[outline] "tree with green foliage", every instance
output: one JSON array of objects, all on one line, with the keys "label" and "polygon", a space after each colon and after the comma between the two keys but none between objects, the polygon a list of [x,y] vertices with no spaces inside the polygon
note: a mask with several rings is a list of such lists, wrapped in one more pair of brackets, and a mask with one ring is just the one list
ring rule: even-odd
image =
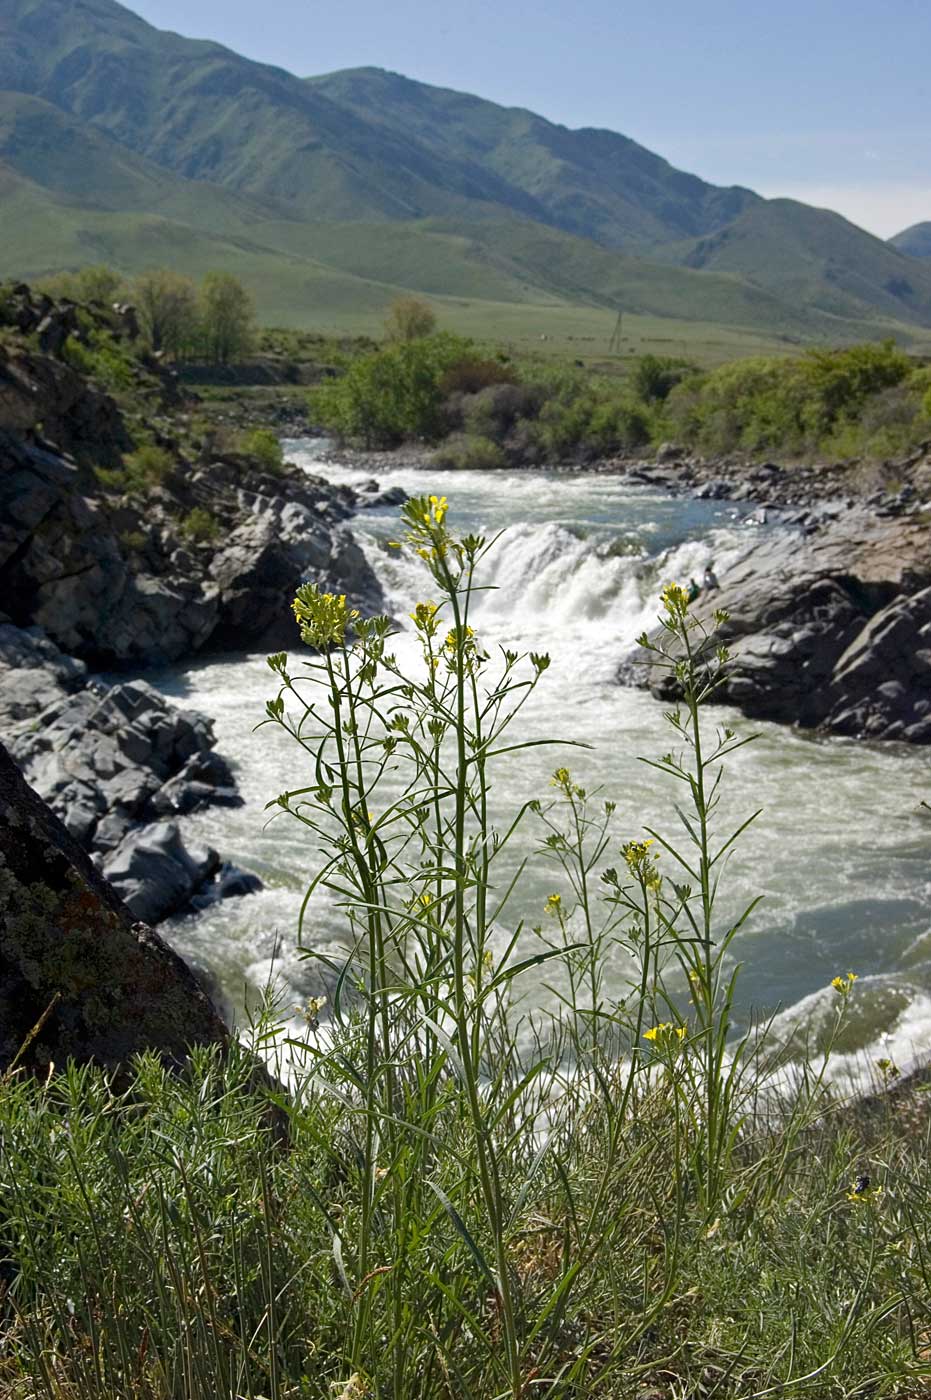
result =
[{"label": "tree with green foliage", "polygon": [[401,342],[424,338],[433,335],[436,330],[436,315],[430,304],[423,299],[413,296],[402,296],[395,299],[388,309],[385,320],[385,338],[390,342]]},{"label": "tree with green foliage", "polygon": [[407,438],[420,438],[432,441],[443,435],[445,429],[443,380],[445,375],[459,362],[475,354],[469,341],[444,333],[429,338],[399,342],[352,362],[342,377],[311,391],[311,411],[320,423],[344,439],[362,442],[367,448],[394,446]]},{"label": "tree with green foliage", "polygon": [[201,294],[202,341],[207,358],[217,364],[225,365],[243,358],[253,348],[255,333],[255,310],[252,297],[240,280],[231,274],[214,272],[207,275],[204,281]]},{"label": "tree with green foliage", "polygon": [[132,290],[133,299],[137,307],[145,334],[154,351],[165,351],[177,360],[189,354],[196,342],[199,326],[199,311],[197,290],[192,280],[166,268],[147,270],[135,280]]},{"label": "tree with green foliage", "polygon": [[76,272],[62,272],[41,280],[37,285],[38,289],[55,298],[64,298],[75,301],[93,303],[108,307],[125,296],[126,286],[123,276],[112,267],[102,264],[85,267]]}]

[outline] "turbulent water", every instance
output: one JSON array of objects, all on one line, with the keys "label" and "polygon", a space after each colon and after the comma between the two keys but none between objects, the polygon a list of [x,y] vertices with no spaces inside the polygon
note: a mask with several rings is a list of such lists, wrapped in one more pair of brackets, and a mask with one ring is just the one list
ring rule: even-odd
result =
[{"label": "turbulent water", "polygon": [[[589,750],[532,749],[501,775],[493,797],[503,814],[532,795],[546,796],[550,772],[567,762],[578,780],[617,802],[617,844],[654,825],[677,836],[673,786],[637,759],[658,756],[672,746],[662,707],[646,693],[616,685],[618,663],[654,616],[661,583],[698,575],[712,557],[719,569],[753,545],[762,527],[734,505],[672,498],[607,476],[507,472],[451,473],[398,469],[380,481],[418,495],[427,489],[448,495],[453,528],[502,534],[488,564],[488,584],[473,617],[486,651],[498,644],[549,652],[554,660],[525,715],[525,736],[581,739]],[[721,710],[720,721],[760,737],[728,761],[724,808],[734,826],[760,806],[764,814],[743,837],[725,872],[722,897],[725,913],[760,894],[762,902],[735,946],[743,967],[741,1011],[774,1010],[784,1032],[797,1017],[816,1029],[831,1011],[830,977],[852,968],[859,976],[850,1044],[864,1056],[888,1055],[903,1063],[931,1046],[931,818],[920,805],[931,793],[931,768],[922,751],[814,737],[773,725],[752,725],[734,712]],[[220,750],[234,761],[245,807],[213,811],[189,818],[186,827],[264,879],[265,891],[174,922],[166,931],[181,949],[216,971],[234,1004],[275,970],[286,1003],[297,1002],[310,984],[308,969],[293,949],[302,890],[319,859],[304,830],[288,816],[266,825],[264,802],[302,781],[301,752],[271,727],[252,732],[275,688],[262,656],[241,656],[203,662],[148,677],[165,692],[214,718]],[[351,526],[383,584],[391,613],[402,618],[430,590],[420,563],[387,550],[386,541],[397,533],[397,513],[379,510],[361,513]],[[341,482],[358,481],[358,473],[316,461],[313,442],[289,443],[289,455],[311,470]],[[514,911],[536,920],[554,875],[537,869]],[[309,940],[329,940],[340,932],[337,912],[315,905]],[[401,658],[416,659],[417,648],[409,634],[396,648]],[[528,827],[520,855],[533,852],[537,834]],[[608,969],[622,994],[623,966]]]}]

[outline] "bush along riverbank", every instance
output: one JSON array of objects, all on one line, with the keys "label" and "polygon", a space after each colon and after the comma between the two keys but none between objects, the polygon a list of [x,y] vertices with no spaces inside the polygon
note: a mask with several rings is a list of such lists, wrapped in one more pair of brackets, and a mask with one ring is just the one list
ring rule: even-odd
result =
[{"label": "bush along riverbank", "polygon": [[[346,958],[332,959],[333,1004],[307,1006],[308,1036],[290,1038],[289,1146],[273,1139],[247,1055],[199,1049],[180,1078],[151,1057],[136,1061],[127,1089],[92,1067],[34,1078],[8,1073],[0,1097],[0,1149],[7,1189],[0,1217],[0,1376],[12,1395],[179,1398],[390,1397],[608,1397],[661,1400],[712,1394],[730,1400],[786,1395],[915,1397],[931,1377],[926,1255],[931,1239],[928,1096],[914,1083],[855,1107],[831,1091],[831,1059],[857,996],[856,970],[837,968],[833,1028],[813,1053],[789,1066],[768,1044],[763,1024],[735,1039],[730,1024],[740,940],[755,907],[725,918],[718,883],[752,813],[727,811],[726,761],[750,737],[708,725],[705,712],[730,663],[674,582],[663,589],[657,635],[642,638],[646,654],[677,677],[667,753],[647,756],[679,817],[679,830],[646,831],[605,792],[584,792],[573,779],[565,738],[554,748],[551,784],[492,827],[487,801],[500,764],[520,761],[520,707],[547,680],[547,655],[486,654],[469,618],[490,542],[452,531],[445,499],[410,501],[398,544],[424,563],[424,596],[413,613],[423,659],[403,672],[392,654],[392,625],[313,585],[299,588],[293,609],[307,653],[273,655],[266,721],[291,736],[305,771],[273,804],[283,819],[300,821],[314,850],[309,898],[326,890],[346,912]],[[511,833],[534,823],[551,888],[531,929],[511,919],[514,874],[501,874]],[[529,977],[559,989],[553,1013],[523,1011],[520,992]],[[617,1001],[602,979],[608,960],[628,969],[628,991]],[[880,1086],[895,1084],[898,1068],[884,1060],[874,1067]]]},{"label": "bush along riverbank", "polygon": [[110,309],[49,298],[18,285],[0,295],[0,733],[31,782],[114,881],[136,915],[152,923],[196,901],[255,888],[257,880],[225,867],[217,851],[186,846],[177,820],[200,805],[236,801],[232,770],[214,750],[212,727],[203,718],[168,704],[143,682],[104,684],[93,672],[145,669],[211,651],[268,647],[284,636],[280,602],[305,578],[350,589],[374,610],[382,604],[379,586],[346,526],[357,496],[285,464],[276,437],[267,430],[221,434],[180,394],[174,374],[146,348],[131,308]]},{"label": "bush along riverbank", "polygon": [[[830,481],[818,494],[871,494],[904,484],[879,464],[906,461],[928,447],[931,436],[931,371],[888,343],[807,351],[794,357],[751,358],[706,371],[686,362],[647,355],[632,363],[623,376],[593,373],[577,367],[516,360],[446,334],[386,346],[346,362],[343,374],[310,391],[311,419],[348,444],[383,450],[414,439],[434,444],[434,465],[461,469],[596,463],[608,459],[646,458],[655,452],[668,459],[691,458],[695,470],[716,461],[747,476],[751,467],[775,456],[788,463],[823,463]],[[799,491],[812,491],[812,477],[799,474]]]}]

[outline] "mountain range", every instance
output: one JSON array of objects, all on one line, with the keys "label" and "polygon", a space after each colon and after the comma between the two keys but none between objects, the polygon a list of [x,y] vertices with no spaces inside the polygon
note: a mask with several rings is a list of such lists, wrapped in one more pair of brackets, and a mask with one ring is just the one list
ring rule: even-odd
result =
[{"label": "mountain range", "polygon": [[586,309],[714,324],[785,340],[842,340],[887,333],[921,343],[931,320],[931,226],[919,225],[886,244],[836,214],[786,199],[767,200],[740,186],[717,187],[682,171],[625,136],[602,129],[571,130],[533,114],[368,67],[305,79],[236,54],[219,45],[158,30],[112,0],[0,0],[0,275],[32,276],[106,260],[130,274],[157,263],[197,274],[212,268],[236,271],[253,290],[263,318],[289,324],[368,325],[400,289],[440,298],[455,321],[566,323]]}]

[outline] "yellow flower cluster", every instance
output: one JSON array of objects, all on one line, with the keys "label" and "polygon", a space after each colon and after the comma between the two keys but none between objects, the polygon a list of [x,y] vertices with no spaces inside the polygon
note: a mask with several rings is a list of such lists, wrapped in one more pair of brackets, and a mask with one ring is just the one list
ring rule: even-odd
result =
[{"label": "yellow flower cluster", "polygon": [[562,911],[561,896],[559,893],[551,893],[547,898],[544,911],[547,915],[555,917],[560,916]]},{"label": "yellow flower cluster", "polygon": [[298,589],[292,604],[292,609],[299,627],[302,640],[307,644],[321,649],[334,644],[343,644],[347,631],[360,616],[359,610],[347,607],[346,594],[337,595],[321,592],[315,584],[304,584]]},{"label": "yellow flower cluster", "polygon": [[831,982],[831,987],[841,996],[846,997],[850,992],[855,981],[858,980],[858,975],[852,972],[847,972],[846,977],[840,976],[835,976]]},{"label": "yellow flower cluster", "polygon": [[621,852],[631,874],[642,882],[647,888],[655,890],[660,888],[661,879],[655,863],[660,857],[661,852],[651,853],[650,848],[656,843],[650,838],[640,842],[632,841],[625,844]]},{"label": "yellow flower cluster", "polygon": [[664,587],[661,594],[661,601],[665,611],[675,618],[683,618],[690,604],[687,590],[678,583],[672,582]]},{"label": "yellow flower cluster", "polygon": [[868,1176],[859,1176],[851,1185],[846,1194],[846,1198],[851,1204],[860,1205],[868,1202],[876,1203],[883,1194],[884,1189],[881,1184],[873,1184]]},{"label": "yellow flower cluster", "polygon": [[456,651],[460,643],[460,634],[462,638],[462,644],[464,648],[468,648],[469,642],[473,640],[475,636],[474,628],[466,624],[464,627],[456,628],[451,628],[448,632],[444,644],[445,649],[449,651]]},{"label": "yellow flower cluster", "polygon": [[408,528],[404,540],[414,548],[415,553],[427,562],[432,563],[445,556],[450,539],[445,529],[444,522],[449,509],[446,497],[431,496],[410,498],[402,509],[402,519]]},{"label": "yellow flower cluster", "polygon": [[584,798],[586,794],[584,788],[572,783],[570,771],[565,767],[561,767],[554,771],[549,784],[561,790],[565,797],[570,798],[575,797]]},{"label": "yellow flower cluster", "polygon": [[667,1022],[661,1022],[643,1033],[643,1039],[652,1042],[661,1043],[670,1041],[674,1043],[683,1041],[687,1034],[687,1026]]},{"label": "yellow flower cluster", "polygon": [[431,637],[436,633],[438,626],[437,616],[439,609],[438,605],[430,601],[416,603],[415,610],[409,615],[415,624],[417,630]]}]

